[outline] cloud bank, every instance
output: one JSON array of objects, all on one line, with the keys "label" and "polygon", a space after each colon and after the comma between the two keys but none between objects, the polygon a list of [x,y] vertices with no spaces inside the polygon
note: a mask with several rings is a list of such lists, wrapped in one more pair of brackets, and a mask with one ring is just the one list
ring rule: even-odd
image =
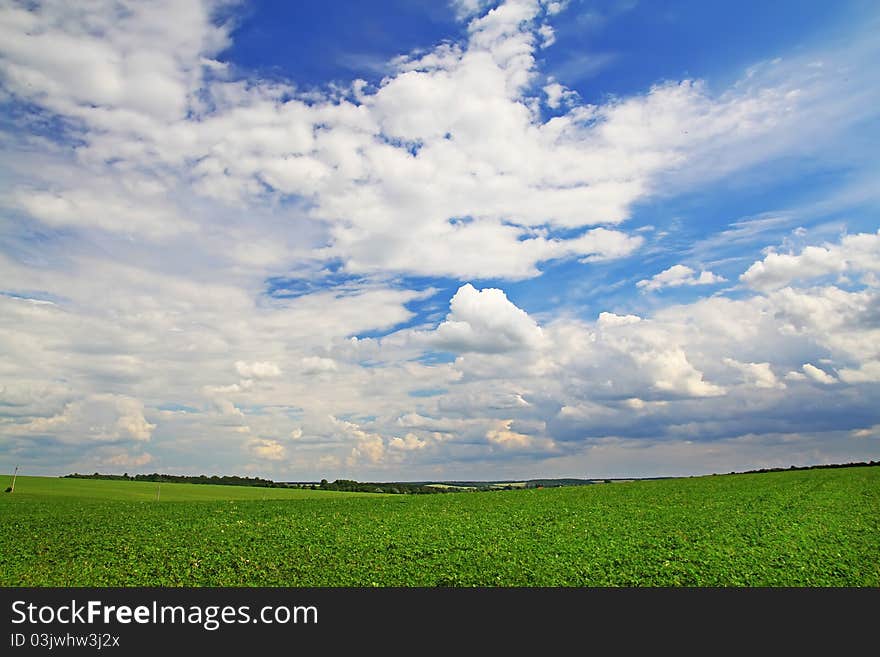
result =
[{"label": "cloud bank", "polygon": [[[2,128],[0,286],[0,459],[46,473],[107,467],[185,472],[253,472],[280,478],[496,477],[547,474],[607,475],[668,474],[858,458],[874,453],[880,376],[880,232],[845,233],[802,247],[764,243],[736,273],[680,258],[668,267],[641,262],[654,238],[628,225],[639,206],[801,150],[804,126],[821,125],[816,141],[863,119],[874,105],[852,92],[871,72],[839,76],[834,55],[823,69],[799,59],[759,64],[722,90],[696,79],[662,80],[640,92],[591,104],[541,70],[541,51],[550,47],[567,3],[512,0],[503,3],[455,2],[453,10],[466,27],[464,37],[392,59],[384,79],[305,91],[294,80],[266,80],[223,59],[234,33],[227,3],[124,2],[4,4],[0,10],[0,101],[9,111]],[[629,302],[587,311],[567,305],[530,313],[511,290],[562,266],[582,272],[634,262],[626,287],[642,292]],[[694,294],[662,305],[673,289]],[[566,296],[546,287],[544,297]]]}]

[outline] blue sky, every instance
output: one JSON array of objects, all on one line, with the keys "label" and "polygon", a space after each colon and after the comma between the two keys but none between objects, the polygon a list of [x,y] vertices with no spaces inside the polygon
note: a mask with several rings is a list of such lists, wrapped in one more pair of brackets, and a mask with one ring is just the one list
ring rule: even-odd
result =
[{"label": "blue sky", "polygon": [[880,457],[880,187],[880,81],[879,14],[873,3],[557,1],[185,3],[160,1],[81,6],[57,2],[0,5],[0,367],[0,469],[48,475],[87,471],[253,474],[279,479],[464,479],[686,475],[766,467],[869,460]]}]

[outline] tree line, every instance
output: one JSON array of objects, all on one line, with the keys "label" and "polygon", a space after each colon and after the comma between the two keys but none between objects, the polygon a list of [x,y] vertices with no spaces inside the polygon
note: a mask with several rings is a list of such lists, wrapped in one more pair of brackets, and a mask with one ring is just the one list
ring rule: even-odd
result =
[{"label": "tree line", "polygon": [[161,474],[157,473],[130,475],[126,473],[121,475],[96,473],[90,474],[75,473],[66,475],[62,478],[93,479],[127,481],[144,481],[149,482],[203,484],[248,486],[274,488],[302,488],[318,490],[327,490],[357,492],[370,492],[404,494],[427,494],[447,492],[451,490],[419,484],[399,483],[365,483],[352,480],[339,479],[329,483],[325,478],[319,483],[284,483],[258,477],[203,475],[194,476]]},{"label": "tree line", "polygon": [[398,482],[372,483],[358,482],[354,480],[340,479],[330,482],[325,479],[320,482],[318,488],[322,490],[329,490],[355,492],[391,493],[400,494],[431,494],[449,492],[454,492],[455,489],[451,489],[427,485]]},{"label": "tree line", "polygon": [[817,469],[828,469],[843,468],[880,466],[880,461],[872,461],[866,462],[856,462],[833,464],[823,464],[803,466],[798,466],[792,465],[787,468],[782,467],[766,468],[745,471],[740,473],[732,472],[729,474],[745,474],[788,471],[808,470]]},{"label": "tree line", "polygon": [[92,474],[85,474],[75,473],[66,475],[62,478],[96,479],[134,481],[141,481],[166,483],[182,483],[248,486],[277,488],[278,487],[288,487],[284,484],[257,477],[223,476],[212,476],[200,475],[196,476],[174,475],[156,473],[146,474],[139,474],[131,476],[126,473],[121,475],[109,474],[103,474],[96,472]]}]

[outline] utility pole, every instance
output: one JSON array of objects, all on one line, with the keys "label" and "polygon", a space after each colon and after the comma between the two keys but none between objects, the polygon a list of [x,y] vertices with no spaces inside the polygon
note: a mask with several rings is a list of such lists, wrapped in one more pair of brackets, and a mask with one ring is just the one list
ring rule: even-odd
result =
[{"label": "utility pole", "polygon": [[14,473],[12,483],[10,489],[10,493],[14,492],[15,483],[17,475],[17,472],[20,466],[16,465],[14,471]]}]

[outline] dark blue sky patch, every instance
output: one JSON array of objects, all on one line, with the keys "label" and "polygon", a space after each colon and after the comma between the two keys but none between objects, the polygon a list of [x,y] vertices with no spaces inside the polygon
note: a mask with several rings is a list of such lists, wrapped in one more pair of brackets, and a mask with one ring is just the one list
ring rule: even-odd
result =
[{"label": "dark blue sky patch", "polygon": [[79,122],[59,115],[44,109],[39,105],[13,97],[12,101],[0,102],[0,131],[7,137],[15,138],[26,135],[30,138],[38,137],[47,139],[56,144],[72,149],[85,145],[82,135],[82,127]]},{"label": "dark blue sky patch", "polygon": [[391,71],[388,62],[398,56],[417,49],[429,49],[451,35],[462,34],[462,26],[455,22],[452,10],[444,3],[425,3],[414,0],[393,0],[383,3],[381,12],[375,4],[348,0],[329,3],[319,0],[300,0],[289,4],[257,0],[244,8],[239,18],[232,45],[220,58],[269,78],[290,79],[303,89],[324,88],[330,81],[345,85],[358,78],[376,84]]},{"label": "dark blue sky patch", "polygon": [[599,104],[614,96],[621,97],[643,92],[652,85],[668,80],[707,78],[724,87],[736,80],[746,68],[758,62],[801,50],[820,37],[838,34],[855,18],[870,11],[869,3],[851,2],[827,3],[807,3],[796,0],[773,2],[752,1],[729,3],[707,2],[700,0],[673,0],[669,2],[623,2],[619,0],[582,1],[573,2],[553,23],[557,42],[541,53],[541,68],[578,92],[584,102]]}]

